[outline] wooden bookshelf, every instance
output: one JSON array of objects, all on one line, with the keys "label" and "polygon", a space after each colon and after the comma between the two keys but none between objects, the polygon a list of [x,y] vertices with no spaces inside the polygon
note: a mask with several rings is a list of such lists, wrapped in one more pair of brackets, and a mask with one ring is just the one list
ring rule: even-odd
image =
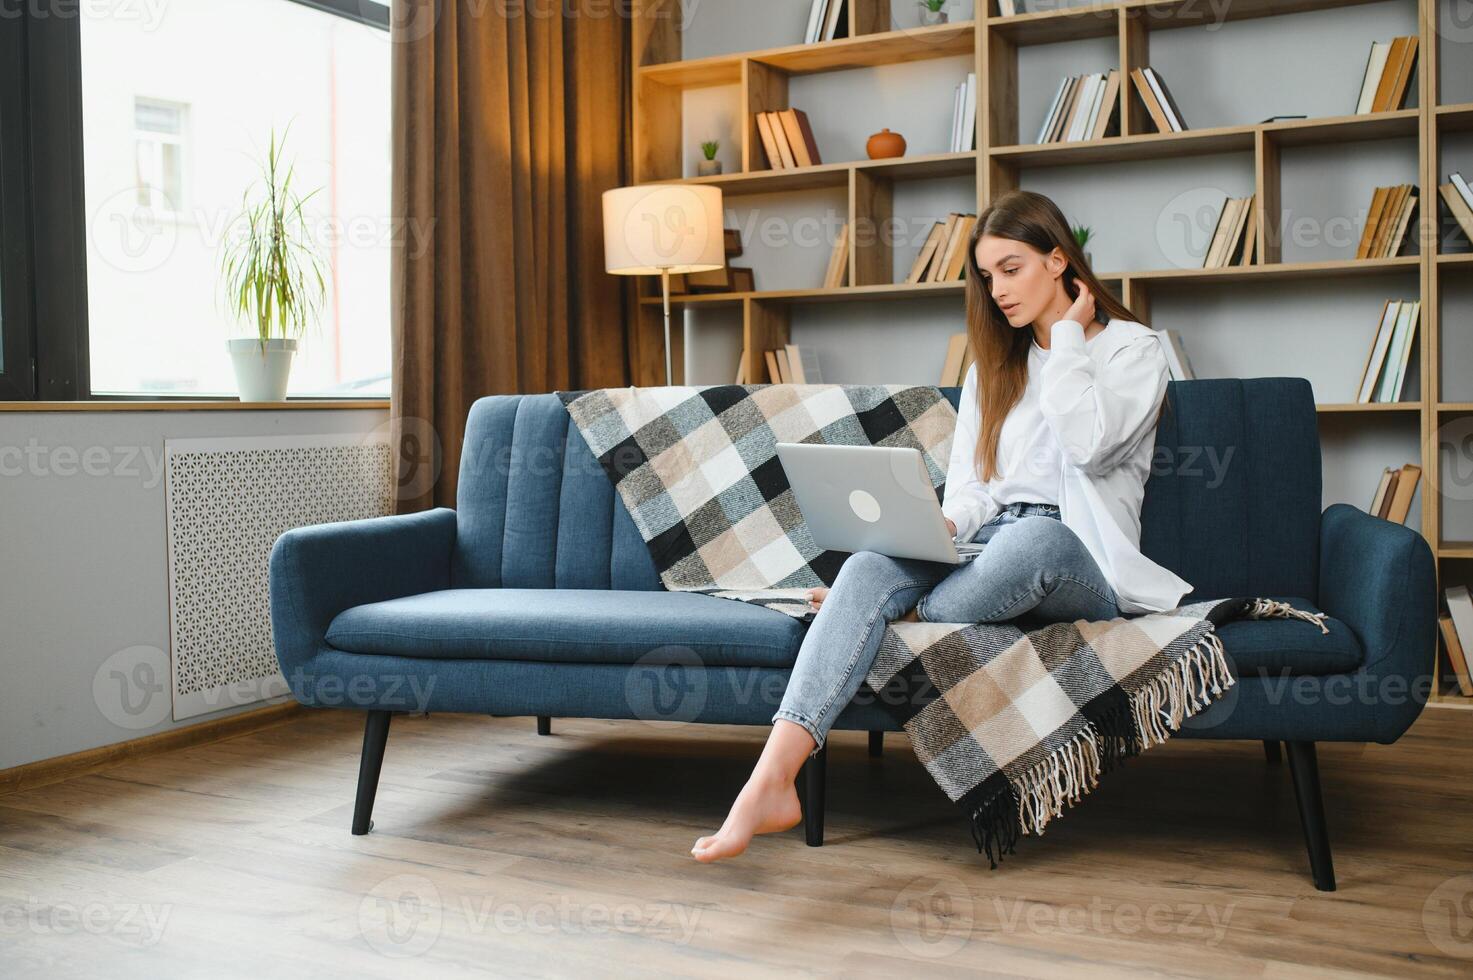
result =
[{"label": "wooden bookshelf", "polygon": [[[1276,17],[1349,8],[1375,0],[1238,0],[1223,6],[1194,0],[1128,0],[1000,17],[994,0],[977,0],[974,21],[896,31],[887,0],[849,0],[848,38],[682,60],[679,0],[650,0],[636,7],[634,26],[634,180],[714,184],[733,197],[784,192],[844,193],[850,222],[881,223],[892,218],[892,189],[899,183],[974,177],[976,212],[999,194],[1023,185],[1028,171],[1082,164],[1098,166],[1229,153],[1250,154],[1260,254],[1246,266],[1118,270],[1099,275],[1119,289],[1128,306],[1148,320],[1154,294],[1184,286],[1209,286],[1223,296],[1276,283],[1350,283],[1366,276],[1388,277],[1388,294],[1423,300],[1418,339],[1420,397],[1392,404],[1320,403],[1316,410],[1341,428],[1372,423],[1406,430],[1423,471],[1421,529],[1438,559],[1439,583],[1447,563],[1473,560],[1473,542],[1443,540],[1437,428],[1447,417],[1473,412],[1473,403],[1442,401],[1441,292],[1466,282],[1473,252],[1440,253],[1438,227],[1446,208],[1438,198],[1439,169],[1473,171],[1473,159],[1440,165],[1439,140],[1445,135],[1473,131],[1473,102],[1442,103],[1439,97],[1439,0],[1406,0],[1416,11],[1419,46],[1412,108],[1362,115],[1342,115],[1158,133],[1131,85],[1120,85],[1116,110],[1119,134],[1096,140],[1034,145],[1020,140],[1019,59],[1024,48],[1077,40],[1113,38],[1121,75],[1148,63],[1154,33],[1216,21]],[[886,161],[852,160],[793,170],[767,170],[752,113],[789,107],[789,79],[815,73],[887,66],[969,54],[978,77],[976,151],[914,155]],[[1415,144],[1419,209],[1403,255],[1391,259],[1285,262],[1276,216],[1294,203],[1282,200],[1280,152],[1285,148],[1340,145],[1373,140],[1405,140]],[[965,313],[966,291],[963,283],[895,283],[888,246],[851,249],[846,287],[757,290],[753,292],[697,294],[672,298],[681,309],[723,309],[739,312],[748,378],[766,378],[762,350],[788,342],[793,310],[810,304],[944,302]],[[683,173],[682,95],[705,86],[735,86],[741,145],[737,171],[705,179]],[[635,383],[658,383],[660,330],[659,296],[646,294],[640,299],[637,343],[655,352],[636,360],[651,369]],[[1433,701],[1457,705],[1469,700],[1438,691]],[[1357,323],[1353,342],[1365,342]]]}]

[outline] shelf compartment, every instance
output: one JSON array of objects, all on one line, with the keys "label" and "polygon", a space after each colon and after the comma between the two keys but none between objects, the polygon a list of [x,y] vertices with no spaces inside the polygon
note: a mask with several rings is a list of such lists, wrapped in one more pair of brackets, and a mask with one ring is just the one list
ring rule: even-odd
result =
[{"label": "shelf compartment", "polygon": [[1436,129],[1440,133],[1473,130],[1473,103],[1463,103],[1436,107],[1435,112]]},{"label": "shelf compartment", "polygon": [[1104,274],[1099,277],[1125,279],[1132,282],[1174,284],[1206,284],[1219,281],[1228,282],[1291,281],[1301,279],[1328,279],[1419,270],[1420,258],[1414,255],[1386,259],[1336,260],[1221,267],[1208,269],[1170,269]]},{"label": "shelf compartment", "polygon": [[[1220,20],[1214,6],[1195,0],[1126,0],[1122,2],[1069,8],[992,18],[987,21],[989,29],[1018,45],[1032,45],[1107,36],[1115,34],[1118,16],[1121,12],[1155,30],[1208,25]],[[1235,0],[1221,11],[1221,20],[1249,19],[1353,6],[1379,0]]]},{"label": "shelf compartment", "polygon": [[1473,265],[1473,252],[1463,253],[1440,254],[1436,256],[1436,263],[1438,267],[1453,267],[1469,265]]},{"label": "shelf compartment", "polygon": [[1099,162],[1122,162],[1161,158],[1163,149],[1169,149],[1174,156],[1253,151],[1256,133],[1260,131],[1281,146],[1297,146],[1387,138],[1416,137],[1418,129],[1418,109],[1388,112],[1189,130],[1178,133],[1153,133],[1112,137],[1098,140],[991,147],[989,153],[994,161],[1019,166],[1052,166]]},{"label": "shelf compartment", "polygon": [[1473,559],[1473,542],[1453,541],[1440,541],[1437,547],[1438,556],[1444,558]]},{"label": "shelf compartment", "polygon": [[880,66],[968,54],[974,49],[975,22],[967,21],[933,26],[890,31],[809,44],[799,44],[746,52],[643,66],[637,70],[641,79],[675,87],[695,87],[740,82],[743,60],[755,61],[793,75]]},{"label": "shelf compartment", "polygon": [[[965,282],[955,282],[909,284],[903,283],[831,288],[821,288],[694,294],[670,297],[672,306],[699,306],[737,303],[747,299],[763,302],[812,303],[846,302],[879,299],[946,296],[954,295],[959,299],[964,296]],[[641,297],[641,305],[659,306],[662,301],[660,296]]]},{"label": "shelf compartment", "polygon": [[728,195],[778,192],[823,187],[841,187],[847,184],[849,170],[900,180],[908,180],[970,175],[974,173],[976,156],[974,150],[955,153],[942,153],[878,160],[850,161],[784,170],[761,170],[692,178],[672,179],[654,183],[678,183],[719,186]]}]

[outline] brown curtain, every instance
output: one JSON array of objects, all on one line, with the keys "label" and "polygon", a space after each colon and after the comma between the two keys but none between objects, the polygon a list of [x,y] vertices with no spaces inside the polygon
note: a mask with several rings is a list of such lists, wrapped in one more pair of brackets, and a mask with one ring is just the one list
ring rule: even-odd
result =
[{"label": "brown curtain", "polygon": [[630,106],[629,21],[617,4],[562,4],[521,0],[394,0],[391,33],[393,53],[393,214],[403,225],[393,254],[391,295],[393,338],[392,412],[400,473],[399,512],[453,504],[465,419],[473,400],[483,396],[629,384],[632,291],[626,279],[604,273],[600,200],[603,190],[627,183]]}]

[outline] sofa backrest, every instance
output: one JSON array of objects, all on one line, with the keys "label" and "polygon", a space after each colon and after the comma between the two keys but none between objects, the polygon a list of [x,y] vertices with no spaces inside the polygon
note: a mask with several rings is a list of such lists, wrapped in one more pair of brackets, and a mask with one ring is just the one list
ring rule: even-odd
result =
[{"label": "sofa backrest", "polygon": [[[1171,409],[1158,426],[1155,459],[1142,507],[1142,551],[1195,585],[1192,598],[1254,594],[1315,595],[1321,486],[1320,453],[1312,389],[1304,379],[1268,378],[1170,382]],[[452,582],[457,587],[659,589],[661,585],[650,556],[625,507],[555,394],[492,396],[475,402],[468,421],[458,488],[458,536]],[[961,389],[941,389],[955,406]]]}]

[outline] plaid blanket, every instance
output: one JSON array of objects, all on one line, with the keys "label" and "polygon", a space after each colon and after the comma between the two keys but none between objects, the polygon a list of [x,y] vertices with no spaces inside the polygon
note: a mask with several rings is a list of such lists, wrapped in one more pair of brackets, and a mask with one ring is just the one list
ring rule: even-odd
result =
[{"label": "plaid blanket", "polygon": [[957,414],[935,386],[790,385],[786,384],[603,389],[558,393],[580,433],[614,485],[647,546],[666,589],[701,592],[763,604],[797,618],[812,618],[807,589],[832,584],[847,553],[819,549],[810,535],[776,453],[776,442],[912,447],[921,451],[934,488],[943,484]]},{"label": "plaid blanket", "polygon": [[[1329,632],[1317,614],[1262,597],[1196,601],[1169,611],[1097,622],[1056,623],[1027,633],[1010,624],[947,624],[901,621],[890,623],[865,683],[904,727],[920,760],[943,790],[969,817],[975,842],[994,865],[1026,833],[1037,833],[1095,786],[1101,772],[1167,739],[1186,718],[1213,703],[1234,681],[1215,627],[1234,618],[1301,618]],[[818,549],[808,532],[775,452],[777,441],[916,447],[940,494],[957,415],[937,387],[829,385],[724,385],[705,387],[629,388],[557,393],[631,514],[666,588],[756,602],[797,618],[812,618],[807,589],[832,584],[846,554]]]}]

